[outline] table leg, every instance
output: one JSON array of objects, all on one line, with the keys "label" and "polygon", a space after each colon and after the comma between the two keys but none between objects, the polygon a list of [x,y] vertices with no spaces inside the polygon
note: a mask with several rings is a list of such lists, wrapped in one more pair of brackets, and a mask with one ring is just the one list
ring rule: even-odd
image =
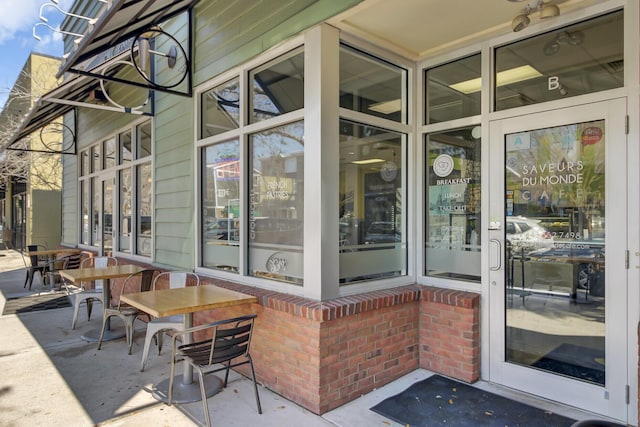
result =
[{"label": "table leg", "polygon": [[[112,330],[110,323],[111,319],[107,319],[104,332],[103,341],[109,341],[118,339],[126,336],[126,332],[124,327],[119,327]],[[81,338],[86,341],[91,342],[98,342],[100,337],[101,329],[92,329],[83,335]],[[104,307],[108,307],[110,303],[110,279],[104,279],[103,284],[103,295]]]},{"label": "table leg", "polygon": [[[183,361],[182,381],[175,380],[174,385],[172,401],[179,404],[200,401],[202,397],[198,377],[194,377],[192,366]],[[209,397],[219,392],[222,388],[222,381],[214,375],[204,376],[205,380],[205,395]],[[168,378],[156,385],[153,391],[154,398],[163,402],[168,402],[168,395],[170,379]],[[183,324],[185,329],[190,328],[193,323],[193,317],[192,313],[188,313],[183,316]],[[185,344],[193,342],[191,336],[187,335],[185,338]]]}]

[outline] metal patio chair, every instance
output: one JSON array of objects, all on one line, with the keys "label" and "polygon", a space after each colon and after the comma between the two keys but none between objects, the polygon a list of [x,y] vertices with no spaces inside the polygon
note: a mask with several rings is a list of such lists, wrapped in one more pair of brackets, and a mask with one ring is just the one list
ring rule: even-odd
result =
[{"label": "metal patio chair", "polygon": [[[253,382],[258,413],[262,413],[253,364],[249,351],[256,313],[197,326],[176,332],[172,338],[172,355],[169,390],[167,404],[171,406],[173,397],[173,386],[176,363],[183,361],[190,364],[198,372],[205,418],[207,427],[211,425],[204,380],[205,375],[225,370],[225,375],[223,387],[227,387],[229,369],[246,364],[250,365],[251,377]],[[184,343],[184,336],[195,333],[196,341],[192,343],[178,345],[179,338]],[[232,363],[235,358],[243,358],[246,360]],[[223,367],[214,367],[219,364]]]},{"label": "metal patio chair", "polygon": [[[25,289],[28,283],[28,289],[31,290],[34,276],[36,272],[40,274],[41,280],[44,285],[44,276],[48,270],[49,266],[49,261],[47,256],[31,255],[29,257],[30,261],[30,265],[27,266],[26,275],[24,286]],[[30,252],[41,250],[47,250],[46,246],[42,245],[27,245],[27,251]]]},{"label": "metal patio chair", "polygon": [[[147,327],[140,370],[143,371],[147,360],[152,340],[155,338],[158,349],[158,355],[161,354],[163,336],[164,332],[172,330],[174,331],[183,329],[183,316],[180,315],[166,317],[154,318],[147,324]],[[185,271],[168,271],[161,273],[155,277],[151,290],[181,288],[188,286],[200,286],[200,278],[196,273]]]},{"label": "metal patio chair", "polygon": [[150,315],[134,307],[122,302],[120,297],[126,293],[145,292],[150,290],[155,276],[160,273],[160,270],[152,269],[146,269],[129,275],[121,284],[112,287],[120,287],[119,292],[113,292],[114,295],[118,295],[117,303],[113,298],[110,303],[112,306],[104,308],[102,326],[98,344],[98,350],[101,349],[106,324],[108,319],[114,316],[120,318],[124,323],[128,349],[128,354],[131,354],[133,342],[134,326],[135,320],[141,316],[147,316],[150,320]]},{"label": "metal patio chair", "polygon": [[[87,309],[87,320],[90,320],[93,304],[96,300],[101,302],[104,309],[103,287],[104,283],[101,279],[93,282],[82,282],[79,287],[72,285],[63,279],[62,281],[68,296],[73,300],[74,310],[72,321],[72,329],[75,329],[78,317],[80,304],[85,301]],[[107,256],[98,256],[83,259],[80,264],[80,268],[104,268],[110,266],[118,265],[118,261],[116,258]]]}]

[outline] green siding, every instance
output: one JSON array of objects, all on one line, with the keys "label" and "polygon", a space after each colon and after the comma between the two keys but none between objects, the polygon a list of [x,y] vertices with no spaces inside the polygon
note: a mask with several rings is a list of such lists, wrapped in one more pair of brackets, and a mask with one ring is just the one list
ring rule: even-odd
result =
[{"label": "green siding", "polygon": [[357,4],[362,0],[245,0],[227,1],[217,0],[215,1],[199,2],[195,9],[195,40],[194,85],[199,85],[216,75],[245,61],[263,52],[281,42]]}]

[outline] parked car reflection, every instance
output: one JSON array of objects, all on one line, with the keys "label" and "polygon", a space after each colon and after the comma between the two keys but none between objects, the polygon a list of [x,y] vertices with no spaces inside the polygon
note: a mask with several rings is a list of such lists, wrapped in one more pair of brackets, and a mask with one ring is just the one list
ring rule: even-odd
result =
[{"label": "parked car reflection", "polygon": [[514,217],[507,217],[506,226],[506,238],[513,251],[518,252],[535,250],[541,248],[546,248],[553,247],[554,243],[553,235],[545,227],[541,225],[539,220],[520,216]]},{"label": "parked car reflection", "polygon": [[569,241],[571,242],[556,242],[553,248],[544,248],[529,252],[528,256],[530,260],[540,262],[570,263],[577,266],[577,287],[580,289],[590,289],[590,295],[604,296],[604,278],[605,258],[604,245],[599,243],[591,242]]},{"label": "parked car reflection", "polygon": [[221,218],[207,224],[205,227],[204,237],[209,240],[238,240],[238,224],[233,218]]}]

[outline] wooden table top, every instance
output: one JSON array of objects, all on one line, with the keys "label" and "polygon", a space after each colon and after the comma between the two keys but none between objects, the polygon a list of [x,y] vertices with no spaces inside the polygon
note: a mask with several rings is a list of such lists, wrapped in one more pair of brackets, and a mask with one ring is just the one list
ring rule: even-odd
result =
[{"label": "wooden table top", "polygon": [[32,251],[28,251],[28,256],[38,256],[64,254],[79,254],[82,250],[75,248],[60,248],[56,249],[52,249]]},{"label": "wooden table top", "polygon": [[103,279],[108,279],[128,276],[131,274],[144,270],[146,268],[136,265],[127,264],[129,265],[125,265],[109,266],[105,268],[84,268],[65,270],[59,270],[58,273],[63,277],[73,282],[98,280]]},{"label": "wooden table top", "polygon": [[255,303],[258,301],[257,297],[249,295],[212,285],[203,285],[181,288],[167,289],[127,294],[122,295],[121,300],[156,317],[163,317],[191,313],[196,311],[212,309],[243,304]]}]

